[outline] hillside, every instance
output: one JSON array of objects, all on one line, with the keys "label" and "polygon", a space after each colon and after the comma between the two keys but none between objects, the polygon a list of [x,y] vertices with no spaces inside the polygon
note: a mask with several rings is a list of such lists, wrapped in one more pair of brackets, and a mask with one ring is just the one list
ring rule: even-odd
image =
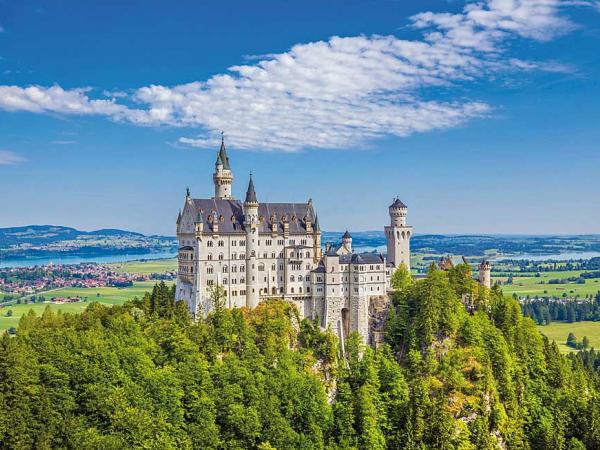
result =
[{"label": "hillside", "polygon": [[[143,448],[384,450],[389,449],[569,449],[600,448],[600,395],[597,379],[575,358],[568,358],[538,332],[530,319],[522,317],[518,303],[496,290],[487,290],[471,280],[467,265],[445,272],[433,269],[426,278],[412,283],[407,276],[394,278],[397,292],[387,329],[388,344],[376,350],[363,346],[356,334],[349,335],[343,354],[334,336],[309,320],[299,321],[297,310],[279,299],[262,303],[254,310],[217,308],[207,319],[192,323],[183,304],[174,302],[174,291],[161,284],[139,301],[109,308],[94,303],[81,315],[45,313],[41,316],[30,315],[21,321],[16,337],[0,337],[0,410],[11,414],[0,414],[0,440],[5,448]],[[460,299],[470,298],[468,310]]]},{"label": "hillside", "polygon": [[68,227],[47,225],[33,225],[21,227],[0,228],[0,258],[6,259],[65,256],[92,256],[131,253],[138,254],[172,251],[176,249],[176,238],[161,236],[146,236],[140,233],[115,229],[104,229],[93,231],[83,231]]}]

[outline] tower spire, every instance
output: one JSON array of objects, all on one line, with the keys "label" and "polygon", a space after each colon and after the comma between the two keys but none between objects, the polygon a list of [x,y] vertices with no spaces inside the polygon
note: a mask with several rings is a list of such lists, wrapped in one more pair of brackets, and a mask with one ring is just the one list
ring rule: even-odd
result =
[{"label": "tower spire", "polygon": [[229,161],[224,142],[224,133],[221,131],[221,145],[217,154],[217,158],[215,164],[215,172],[213,175],[213,180],[215,188],[215,198],[220,199],[232,199],[231,191],[233,178]]},{"label": "tower spire", "polygon": [[248,187],[246,194],[245,203],[251,203],[256,204],[258,203],[254,185],[252,175],[252,173],[250,173],[250,177]]}]

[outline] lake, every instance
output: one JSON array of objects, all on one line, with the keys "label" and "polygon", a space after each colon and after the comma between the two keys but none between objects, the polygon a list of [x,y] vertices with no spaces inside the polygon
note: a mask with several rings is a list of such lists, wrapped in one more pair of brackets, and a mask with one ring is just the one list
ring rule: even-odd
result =
[{"label": "lake", "polygon": [[151,260],[158,259],[175,258],[178,254],[170,252],[161,252],[157,253],[111,255],[83,257],[71,256],[47,258],[29,258],[6,260],[0,260],[0,268],[13,267],[25,267],[38,266],[50,264],[68,264],[91,263],[109,263],[124,262],[138,260]]},{"label": "lake", "polygon": [[491,259],[496,261],[513,260],[524,260],[539,261],[554,260],[558,261],[573,260],[583,259],[585,260],[600,256],[600,252],[588,251],[590,252],[567,252],[541,255],[539,254],[523,254],[512,256],[503,256]]}]

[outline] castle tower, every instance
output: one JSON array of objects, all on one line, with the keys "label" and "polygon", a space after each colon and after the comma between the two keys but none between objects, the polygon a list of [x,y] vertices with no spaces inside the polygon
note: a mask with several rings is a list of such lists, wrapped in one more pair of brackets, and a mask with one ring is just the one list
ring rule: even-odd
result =
[{"label": "castle tower", "polygon": [[318,215],[315,214],[315,219],[313,225],[313,247],[314,263],[318,262],[322,258],[321,239],[321,231],[319,222]]},{"label": "castle tower", "polygon": [[349,252],[347,253],[352,253],[352,238],[347,229],[342,238],[342,244],[346,249]]},{"label": "castle tower", "polygon": [[389,208],[389,213],[391,221],[390,226],[385,226],[385,232],[387,243],[387,261],[393,263],[397,269],[403,262],[410,271],[410,239],[412,235],[412,227],[406,225],[407,207],[403,202],[396,198]]},{"label": "castle tower", "polygon": [[251,174],[244,204],[244,214],[246,234],[246,306],[250,308],[254,308],[258,305],[259,299],[258,266],[258,238],[259,240],[258,229],[259,224],[258,209],[259,205],[256,194]]},{"label": "castle tower", "polygon": [[478,280],[480,284],[488,288],[491,288],[491,263],[486,260],[482,260],[478,267]]},{"label": "castle tower", "polygon": [[227,155],[224,143],[224,138],[222,133],[222,140],[220,150],[219,150],[215,164],[215,171],[213,175],[213,179],[215,191],[214,197],[217,199],[232,199],[231,191],[232,189],[233,175],[230,166],[229,159]]}]

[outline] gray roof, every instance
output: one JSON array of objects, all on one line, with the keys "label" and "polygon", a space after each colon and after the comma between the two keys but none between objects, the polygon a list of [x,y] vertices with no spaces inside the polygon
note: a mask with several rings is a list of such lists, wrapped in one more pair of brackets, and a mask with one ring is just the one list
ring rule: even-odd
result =
[{"label": "gray roof", "polygon": [[249,185],[248,186],[246,194],[245,203],[258,203],[256,194],[252,177],[252,175],[250,175]]},{"label": "gray roof", "polygon": [[227,155],[224,143],[224,139],[222,136],[222,140],[220,149],[218,153],[217,160],[215,164],[217,165],[222,163],[224,171],[225,170],[231,170],[230,167],[229,159]]},{"label": "gray roof", "polygon": [[384,262],[383,258],[380,254],[372,253],[361,253],[359,254],[355,253],[350,254],[346,254],[339,257],[339,262],[342,264],[380,264]]},{"label": "gray roof", "polygon": [[179,250],[187,251],[191,251],[195,249],[194,248],[190,246],[182,246],[184,247],[180,247]]},{"label": "gray roof", "polygon": [[352,239],[351,235],[349,233],[347,229],[342,237],[342,239]]},{"label": "gray roof", "polygon": [[396,198],[390,207],[393,208],[407,208],[407,206],[398,198]]},{"label": "gray roof", "polygon": [[[314,217],[313,207],[307,203],[259,203],[258,213],[260,221],[259,228],[259,233],[267,234],[272,232],[272,222],[277,224],[276,231],[283,233],[283,221],[286,220],[289,224],[289,234],[306,234],[306,226],[305,217]],[[205,230],[209,231],[213,228],[210,216],[216,216],[219,221],[219,233],[245,233],[243,205],[239,200],[229,199],[213,199],[194,199],[193,203],[197,211],[201,213],[210,220],[205,221]]]}]

